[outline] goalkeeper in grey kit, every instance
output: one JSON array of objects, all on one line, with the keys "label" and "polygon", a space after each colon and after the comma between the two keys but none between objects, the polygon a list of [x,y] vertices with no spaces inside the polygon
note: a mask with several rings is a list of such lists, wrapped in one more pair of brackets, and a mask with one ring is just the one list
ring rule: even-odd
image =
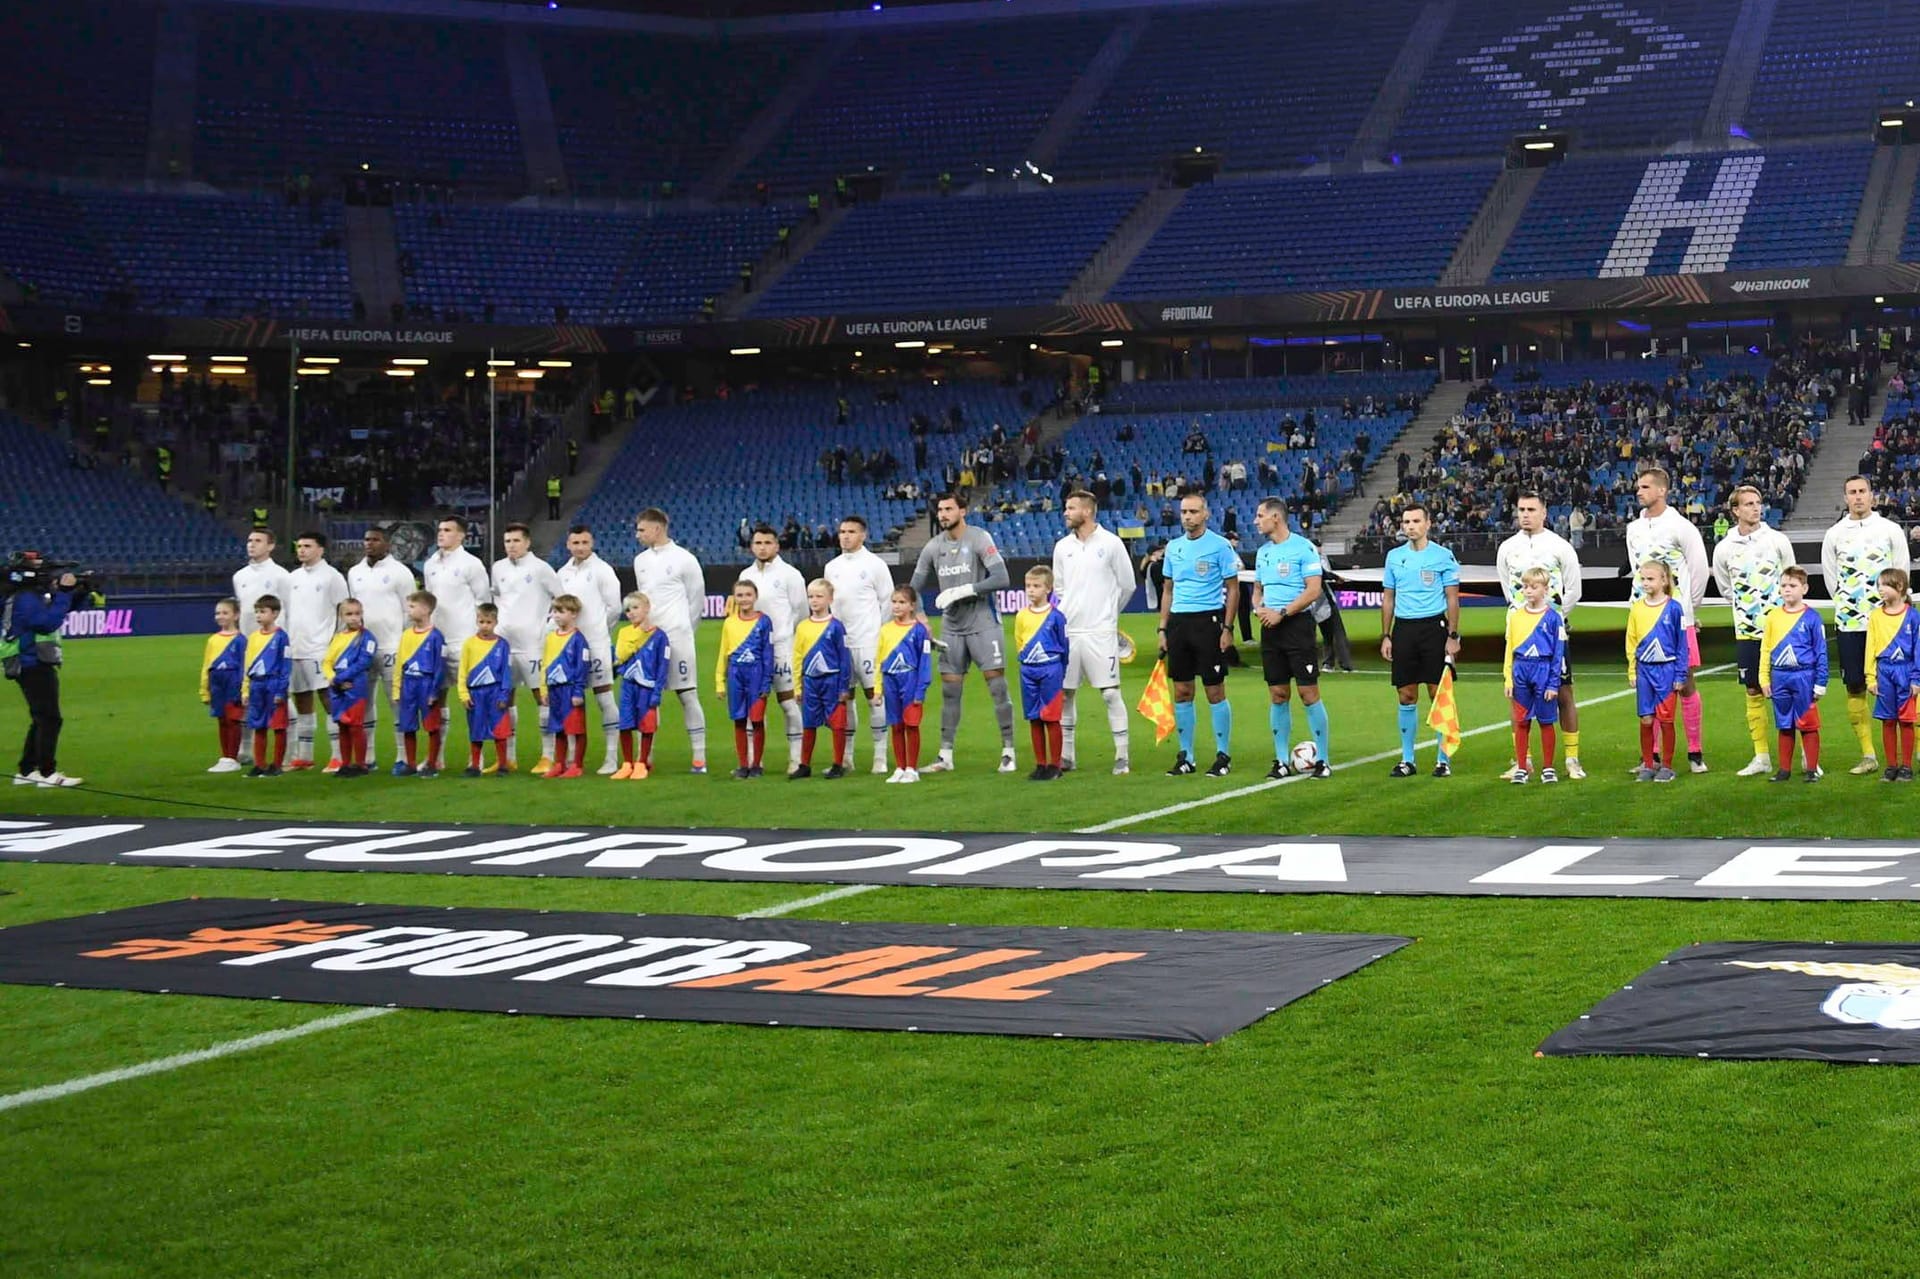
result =
[{"label": "goalkeeper in grey kit", "polygon": [[938,757],[922,771],[936,772],[953,770],[953,747],[961,715],[964,674],[977,663],[993,700],[1003,746],[998,771],[1013,772],[1018,768],[1013,745],[1013,708],[1005,677],[1006,660],[1004,631],[992,592],[1010,588],[1008,568],[988,532],[966,524],[967,499],[959,494],[941,494],[935,508],[940,530],[923,548],[910,581],[916,592],[937,589],[936,604],[944,613],[941,641],[942,715]]}]

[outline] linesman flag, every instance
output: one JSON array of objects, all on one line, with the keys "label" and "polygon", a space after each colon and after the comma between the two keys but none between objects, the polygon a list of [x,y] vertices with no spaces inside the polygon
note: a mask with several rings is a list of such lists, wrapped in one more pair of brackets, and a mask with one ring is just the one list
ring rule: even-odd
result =
[{"label": "linesman flag", "polygon": [[1161,660],[1154,666],[1142,696],[1136,707],[1137,711],[1152,722],[1156,731],[1156,744],[1162,743],[1176,728],[1165,661]]},{"label": "linesman flag", "polygon": [[1454,663],[1448,660],[1439,683],[1433,696],[1427,724],[1439,733],[1442,747],[1450,758],[1456,753],[1462,740],[1458,707],[1455,695]]}]

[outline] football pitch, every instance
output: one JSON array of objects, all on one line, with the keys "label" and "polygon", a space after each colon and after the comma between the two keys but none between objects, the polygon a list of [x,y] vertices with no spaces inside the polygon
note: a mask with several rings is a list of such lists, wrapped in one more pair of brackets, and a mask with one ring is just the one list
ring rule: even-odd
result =
[{"label": "football pitch", "polygon": [[[1416,943],[1213,1045],[1026,1039],[411,1011],[368,1013],[302,1036],[24,1105],[19,1094],[338,1016],[338,1008],[256,1001],[0,985],[0,1157],[6,1169],[0,1273],[11,1275],[960,1275],[1585,1273],[1752,1274],[1901,1273],[1920,1233],[1906,1197],[1920,1075],[1802,1063],[1533,1057],[1537,1043],[1678,946],[1722,939],[1894,941],[1911,935],[1911,904],[1399,897],[885,888],[811,904],[822,885],[263,871],[0,863],[0,924],[12,925],[196,896],[960,924],[1403,934]],[[1052,785],[1029,784],[1025,724],[1015,725],[1022,773],[1001,777],[987,690],[970,675],[957,771],[904,789],[868,775],[788,783],[776,714],[766,779],[735,782],[723,712],[707,687],[713,776],[694,778],[672,706],[647,781],[207,776],[215,734],[194,694],[199,637],[70,644],[61,766],[89,780],[81,791],[9,790],[5,813],[850,829],[1440,835],[1900,837],[1913,827],[1911,792],[1844,773],[1857,757],[1839,696],[1827,699],[1826,781],[1780,785],[1731,775],[1752,753],[1731,671],[1704,676],[1709,773],[1661,787],[1630,782],[1638,739],[1617,642],[1576,659],[1587,781],[1519,788],[1497,780],[1511,753],[1491,609],[1465,612],[1472,640],[1459,697],[1465,741],[1452,779],[1389,779],[1398,733],[1370,613],[1348,616],[1361,672],[1325,680],[1337,771],[1330,780],[1258,785],[1272,754],[1258,669],[1233,672],[1234,776],[1163,777],[1173,752],[1135,715],[1132,776],[1114,778],[1104,717],[1082,705],[1080,771]],[[1130,707],[1151,667],[1151,619],[1127,619],[1144,655],[1125,672]],[[0,696],[0,742],[18,741],[23,704]],[[1583,636],[1621,625],[1617,609],[1581,613]],[[1724,630],[1705,656],[1710,668],[1731,660]],[[1196,739],[1203,767],[1212,743],[1204,713]],[[384,724],[373,735],[383,764],[394,756]]]}]

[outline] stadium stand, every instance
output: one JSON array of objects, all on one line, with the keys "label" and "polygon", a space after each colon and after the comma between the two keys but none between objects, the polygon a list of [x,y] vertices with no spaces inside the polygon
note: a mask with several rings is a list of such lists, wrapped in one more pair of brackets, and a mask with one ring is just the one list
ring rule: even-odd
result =
[{"label": "stadium stand", "polygon": [[1061,98],[1111,32],[1111,16],[948,25],[864,36],[842,55],[825,80],[772,144],[748,166],[737,181],[742,190],[764,177],[785,194],[805,182],[819,189],[834,176],[871,170],[892,176],[898,183],[925,187],[944,171],[964,185],[992,166],[1003,172],[1023,159]]},{"label": "stadium stand", "polygon": [[1432,373],[1375,373],[1310,377],[1136,382],[1116,385],[1101,405],[1102,412],[1080,419],[1054,449],[1026,467],[1024,483],[996,495],[1001,501],[985,518],[1005,552],[1025,556],[1047,556],[1062,532],[1060,508],[1070,490],[1086,487],[1100,500],[1101,523],[1127,535],[1157,542],[1177,534],[1177,498],[1188,487],[1205,489],[1221,530],[1252,546],[1254,511],[1260,499],[1273,494],[1287,498],[1295,525],[1303,531],[1315,530],[1356,490],[1365,471],[1413,417],[1435,378]]},{"label": "stadium stand", "polygon": [[1903,243],[1899,256],[1901,261],[1920,261],[1920,189],[1917,189],[1906,226]]},{"label": "stadium stand", "polygon": [[1692,136],[1708,104],[1739,5],[1735,0],[1526,0],[1518,4],[1460,4],[1445,39],[1401,119],[1392,146],[1407,159],[1490,154],[1500,152],[1513,134],[1545,127],[1573,129],[1578,145],[1589,148],[1664,145]]},{"label": "stadium stand", "polygon": [[1195,188],[1108,294],[1115,300],[1145,300],[1226,294],[1300,291],[1363,286],[1430,285],[1436,282],[1494,179],[1492,170],[1407,172],[1219,183]]},{"label": "stadium stand", "polygon": [[[1476,550],[1511,527],[1511,506],[1525,487],[1542,492],[1555,530],[1588,537],[1619,530],[1637,514],[1634,477],[1647,464],[1661,464],[1674,478],[1674,505],[1696,523],[1709,523],[1738,483],[1755,483],[1769,498],[1768,520],[1776,524],[1792,511],[1811,455],[1836,396],[1836,378],[1851,358],[1847,353],[1804,347],[1771,360],[1755,355],[1701,356],[1675,363],[1584,361],[1506,369],[1473,392],[1466,407],[1417,458],[1408,451],[1396,493],[1378,498],[1368,520],[1369,532],[1393,538],[1401,506],[1418,499],[1432,511],[1438,536]],[[1571,530],[1567,518],[1577,506],[1586,521],[1583,530]]]},{"label": "stadium stand", "polygon": [[1141,196],[1139,190],[1100,190],[950,198],[932,197],[856,206],[813,252],[777,281],[753,309],[757,315],[812,315],[859,311],[1029,305],[1055,302]]},{"label": "stadium stand", "polygon": [[686,188],[715,164],[798,65],[812,57],[817,46],[808,40],[704,40],[657,35],[571,34],[544,33],[538,37],[562,155],[575,188],[652,189],[664,181]]},{"label": "stadium stand", "polygon": [[139,175],[145,168],[153,87],[155,12],[150,6],[94,0],[79,0],[54,6],[10,5],[4,39],[0,41],[0,79],[7,87],[7,107],[0,115],[0,149],[8,166],[54,172],[115,176]]},{"label": "stadium stand", "polygon": [[408,298],[443,315],[451,311],[479,320],[493,303],[495,320],[505,323],[552,322],[556,303],[566,306],[569,321],[588,324],[687,319],[697,313],[704,298],[726,290],[743,262],[758,259],[772,243],[777,226],[798,216],[792,209],[754,207],[691,211],[675,209],[645,218],[627,214],[509,208],[397,206],[395,210],[396,241],[406,260]]},{"label": "stadium stand", "polygon": [[[1602,268],[1618,235],[1632,229],[1631,207],[1645,175],[1654,164],[1671,166],[1663,176],[1669,196],[1684,201],[1706,201],[1726,156],[1704,155],[1665,160],[1644,158],[1573,159],[1547,173],[1493,272],[1496,280],[1576,278],[1621,274],[1670,274],[1678,272],[1696,237],[1693,228],[1646,228],[1639,235],[1652,246],[1645,268],[1609,271]],[[1872,157],[1872,146],[1861,143],[1829,148],[1786,148],[1733,154],[1744,164],[1762,163],[1743,214],[1736,205],[1717,215],[1701,234],[1727,252],[1725,269],[1838,265],[1843,262]]]},{"label": "stadium stand", "polygon": [[1888,398],[1881,422],[1876,424],[1873,443],[1867,456],[1861,459],[1861,472],[1869,476],[1887,514],[1897,519],[1910,520],[1920,516],[1920,361],[1906,351],[1887,380]]},{"label": "stadium stand", "polygon": [[89,191],[72,197],[86,225],[127,276],[141,310],[163,314],[287,314],[311,317],[343,317],[350,313],[351,298],[338,204],[321,204],[308,211],[268,197],[169,197]]},{"label": "stadium stand", "polygon": [[[740,521],[806,528],[808,545],[833,545],[832,532],[842,514],[857,513],[871,521],[873,542],[926,511],[925,495],[950,477],[959,485],[973,468],[962,459],[997,423],[1005,436],[1018,436],[1052,391],[962,380],[889,386],[803,387],[735,392],[723,398],[655,409],[643,416],[576,518],[592,527],[603,549],[633,546],[632,518],[643,505],[658,505],[671,514],[675,538],[709,562],[745,561],[747,553],[738,540]],[[925,419],[926,466],[917,465],[915,416]],[[836,483],[827,464],[839,449],[848,462]],[[846,400],[847,422],[838,425],[840,397]],[[900,495],[908,482],[915,486],[915,496]]]},{"label": "stadium stand", "polygon": [[0,186],[0,270],[18,282],[30,295],[46,302],[89,308],[105,308],[109,295],[127,293],[126,277],[88,233],[75,201],[64,195],[35,188]]},{"label": "stadium stand", "polygon": [[1920,7],[1881,0],[1778,0],[1756,76],[1745,125],[1756,138],[1863,132],[1875,111],[1914,97],[1920,76]]},{"label": "stadium stand", "polygon": [[501,190],[524,189],[526,170],[503,61],[501,30],[492,24],[430,21],[329,12],[325,14],[210,7],[198,11],[198,89],[195,109],[197,170],[217,182],[279,181],[298,172],[326,182],[364,166],[392,176]]},{"label": "stadium stand", "polygon": [[78,559],[100,568],[150,568],[173,564],[236,560],[243,554],[242,539],[215,519],[166,494],[135,471],[105,462],[87,466],[52,434],[0,411],[0,487],[9,497],[0,507],[0,543],[16,548],[56,548],[61,558]]},{"label": "stadium stand", "polygon": [[1392,0],[1345,6],[1302,24],[1296,8],[1269,5],[1156,13],[1118,77],[1075,128],[1056,167],[1069,176],[1149,172],[1174,154],[1201,146],[1221,155],[1226,166],[1237,172],[1298,168],[1341,159],[1395,58],[1417,7]]}]

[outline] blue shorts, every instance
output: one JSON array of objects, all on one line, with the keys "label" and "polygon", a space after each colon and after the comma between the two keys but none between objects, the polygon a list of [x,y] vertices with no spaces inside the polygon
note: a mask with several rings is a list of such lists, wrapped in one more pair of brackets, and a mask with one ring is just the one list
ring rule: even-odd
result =
[{"label": "blue shorts", "polygon": [[909,701],[911,690],[909,686],[897,686],[891,679],[884,682],[883,699],[886,724],[906,723],[906,713],[912,707],[924,705],[924,698]]},{"label": "blue shorts", "polygon": [[405,679],[402,684],[400,700],[396,713],[398,730],[403,732],[438,731],[441,719],[436,713],[435,702],[439,695],[441,686],[437,680]]},{"label": "blue shorts", "polygon": [[[542,709],[542,726],[545,733],[575,733],[584,732],[584,703],[576,705],[573,699],[578,695],[583,696],[583,687],[570,684],[551,687],[547,690],[548,702]],[[580,726],[571,726],[577,715]]]},{"label": "blue shorts", "polygon": [[1915,668],[1909,664],[1880,663],[1875,673],[1876,693],[1872,716],[1875,720],[1915,723],[1915,703],[1912,687],[1916,677]]},{"label": "blue shorts", "polygon": [[229,707],[240,702],[242,680],[239,673],[209,673],[209,715],[216,718],[225,718]]},{"label": "blue shorts", "polygon": [[1527,720],[1542,724],[1556,724],[1559,716],[1559,688],[1557,682],[1548,684],[1546,670],[1529,672],[1516,665],[1513,674],[1512,703],[1521,709]]},{"label": "blue shorts", "polygon": [[[1771,696],[1776,729],[1780,731],[1817,731],[1818,726],[1813,693],[1814,681],[1811,673],[1782,674],[1776,670],[1772,680]],[[1811,727],[1807,726],[1809,713],[1816,715]]]},{"label": "blue shorts", "polygon": [[801,698],[802,728],[815,729],[845,725],[844,716],[839,725],[833,723],[842,705],[841,696],[846,686],[835,684],[823,679],[803,681]]},{"label": "blue shorts", "polygon": [[469,690],[473,702],[468,711],[469,740],[478,743],[509,736],[511,732],[509,712],[511,705],[511,690],[495,687]]},{"label": "blue shorts", "polygon": [[771,690],[769,681],[741,682],[730,677],[727,681],[729,719],[740,721],[764,717],[766,700]]},{"label": "blue shorts", "polygon": [[250,689],[246,710],[246,727],[255,731],[272,729],[284,730],[288,723],[287,702],[283,700],[276,702],[271,690],[255,686]]},{"label": "blue shorts", "polygon": [[1020,684],[1024,717],[1030,721],[1057,722],[1062,716],[1065,663],[1050,662],[1034,666],[1023,665],[1020,670]]},{"label": "blue shorts", "polygon": [[1739,682],[1751,692],[1758,693],[1760,689],[1759,675],[1762,653],[1762,640],[1736,640],[1736,665]]},{"label": "blue shorts", "polygon": [[657,710],[660,700],[660,690],[624,678],[619,684],[618,701],[618,728],[623,731],[639,731],[649,733],[657,731]]},{"label": "blue shorts", "polygon": [[1664,709],[1663,718],[1671,718],[1672,709],[1669,703],[1679,685],[1685,680],[1686,671],[1680,662],[1640,663],[1637,667],[1637,714],[1643,717],[1658,714]]}]

